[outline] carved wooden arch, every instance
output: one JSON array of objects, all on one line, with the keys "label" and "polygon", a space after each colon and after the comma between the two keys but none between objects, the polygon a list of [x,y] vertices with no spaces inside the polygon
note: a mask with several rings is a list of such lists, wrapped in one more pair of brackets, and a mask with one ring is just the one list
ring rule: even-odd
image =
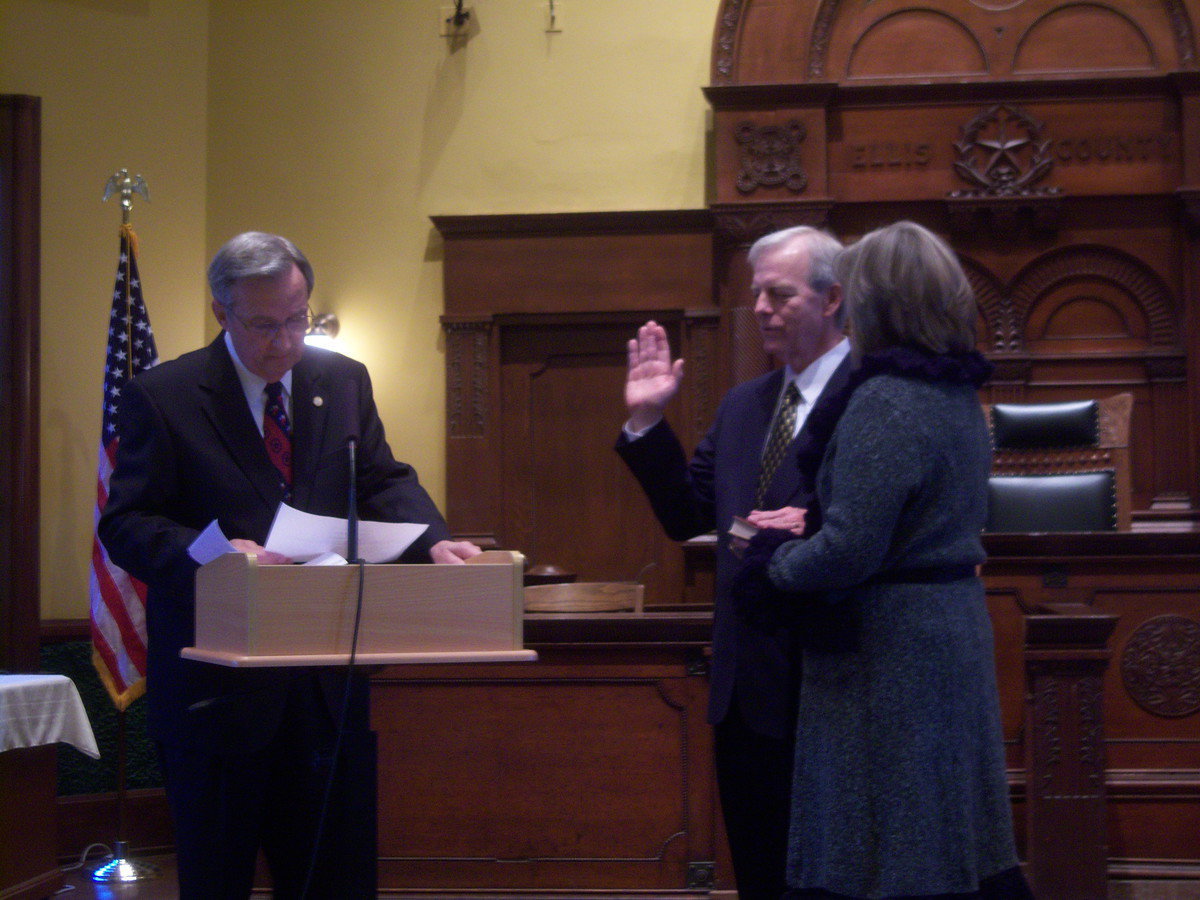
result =
[{"label": "carved wooden arch", "polygon": [[960,256],[960,261],[973,291],[980,316],[981,333],[980,337],[981,343],[980,350],[986,352],[1006,352],[1016,349],[1017,341],[1010,303],[1000,280],[984,266],[971,258]]},{"label": "carved wooden arch", "polygon": [[[881,77],[943,75],[983,77],[989,74],[988,55],[979,37],[958,18],[942,10],[923,8],[900,8],[888,12],[855,34],[846,55],[844,70],[837,80],[846,81]],[[882,71],[873,72],[867,68],[884,55],[875,51],[891,43],[893,34],[906,29],[923,35],[921,44],[909,43],[909,51],[903,55],[906,68],[902,71],[889,71],[885,63]],[[946,52],[953,46],[957,52]]]},{"label": "carved wooden arch", "polygon": [[1119,9],[1113,9],[1102,3],[1083,2],[1051,8],[1029,23],[1017,41],[1017,45],[1012,61],[1012,68],[1014,72],[1024,71],[1019,63],[1022,51],[1036,43],[1036,39],[1045,32],[1054,28],[1058,21],[1078,10],[1089,9],[1097,10],[1100,16],[1108,16],[1111,24],[1115,23],[1118,28],[1123,26],[1128,29],[1127,33],[1140,40],[1142,48],[1147,58],[1146,64],[1139,66],[1126,64],[1129,69],[1142,68],[1150,72],[1158,69],[1154,42],[1136,19]]},{"label": "carved wooden arch", "polygon": [[[1085,54],[1066,66],[1072,70],[1111,73],[1115,68],[1150,73],[1195,69],[1197,62],[1193,17],[1186,0],[1076,0],[1046,7],[1021,0],[978,0],[967,5],[960,0],[927,0],[920,4],[883,1],[864,12],[866,5],[838,0],[795,0],[768,4],[754,0],[725,0],[718,15],[713,45],[711,77],[713,84],[848,81],[848,72],[831,71],[831,48],[843,39],[855,43],[879,23],[896,16],[933,15],[957,24],[973,41],[989,63],[985,72],[961,72],[956,75],[979,81],[1007,77],[1018,70],[1028,75],[1037,69],[1018,65],[1022,53],[1028,54],[1043,37],[1046,51],[1058,43],[1055,28],[1077,28],[1082,21],[1098,35],[1131,34],[1140,36],[1148,58],[1143,65],[1131,66],[1113,59],[1115,41],[1100,39],[1077,42]],[[984,35],[995,35],[1010,30],[1013,36],[995,44],[998,50],[988,55]],[[876,73],[871,77],[924,78],[929,73]],[[745,63],[757,66],[752,77],[743,77]],[[771,25],[758,28],[758,21],[769,18]]]},{"label": "carved wooden arch", "polygon": [[1111,284],[1131,299],[1145,317],[1148,327],[1148,343],[1156,347],[1175,348],[1179,346],[1179,332],[1171,293],[1160,277],[1140,260],[1116,248],[1097,245],[1083,245],[1056,249],[1036,259],[1017,275],[1010,293],[1016,342],[1024,343],[1031,312],[1048,293],[1065,283],[1090,281]]}]

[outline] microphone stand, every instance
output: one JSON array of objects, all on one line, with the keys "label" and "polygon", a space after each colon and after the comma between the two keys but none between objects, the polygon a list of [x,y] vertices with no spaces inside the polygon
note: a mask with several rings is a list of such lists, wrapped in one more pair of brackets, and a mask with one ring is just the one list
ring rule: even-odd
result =
[{"label": "microphone stand", "polygon": [[365,561],[358,557],[358,523],[356,477],[356,455],[357,437],[351,436],[347,441],[349,474],[347,528],[347,562],[358,567],[357,598],[341,713],[330,763],[330,771],[316,829],[312,854],[300,896],[301,900],[307,900],[314,878],[326,824],[326,820],[338,771],[338,764],[350,706],[354,668],[361,618],[365,579]]},{"label": "microphone stand", "polygon": [[131,883],[157,878],[161,873],[159,866],[128,857],[126,804],[127,768],[127,725],[126,710],[118,709],[117,803],[118,827],[111,859],[97,867],[91,874],[91,881],[98,883]]},{"label": "microphone stand", "polygon": [[358,558],[358,519],[356,493],[356,445],[358,440],[354,437],[349,437],[347,443],[349,474],[347,529],[347,559],[349,563],[356,564],[360,562]]}]

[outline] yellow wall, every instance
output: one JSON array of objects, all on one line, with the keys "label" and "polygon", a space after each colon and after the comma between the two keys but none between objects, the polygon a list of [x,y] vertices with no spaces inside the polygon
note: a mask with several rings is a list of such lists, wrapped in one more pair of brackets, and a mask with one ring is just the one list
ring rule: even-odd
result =
[{"label": "yellow wall", "polygon": [[[84,616],[103,338],[99,333],[111,284],[117,212],[96,202],[106,174],[124,164],[146,174],[154,202],[136,209],[146,295],[164,359],[198,345],[215,331],[204,310],[202,270],[207,258],[228,236],[251,227],[285,233],[305,250],[317,272],[314,309],[336,311],[343,322],[343,350],[368,364],[395,455],[414,464],[437,501],[444,496],[444,426],[441,340],[441,246],[428,218],[431,214],[691,208],[705,205],[707,106],[699,88],[707,83],[711,36],[720,0],[556,0],[564,32],[549,36],[542,31],[543,0],[474,0],[477,32],[454,48],[437,34],[438,0],[131,2],[0,1],[0,91],[43,95],[43,616]],[[117,123],[128,91],[139,92],[137,119],[123,130]],[[71,397],[58,370],[66,361],[84,384],[81,398]],[[63,320],[74,324],[70,334],[54,329]]]},{"label": "yellow wall", "polygon": [[141,274],[161,355],[175,355],[198,343],[203,334],[206,194],[207,4],[204,0],[73,2],[62,0],[0,0],[0,92],[42,97],[41,324],[41,594],[43,618],[86,617],[100,422],[101,380],[107,326],[118,253],[119,200],[100,202],[107,177],[122,166],[147,178],[151,201],[136,204],[132,220],[142,245]]}]

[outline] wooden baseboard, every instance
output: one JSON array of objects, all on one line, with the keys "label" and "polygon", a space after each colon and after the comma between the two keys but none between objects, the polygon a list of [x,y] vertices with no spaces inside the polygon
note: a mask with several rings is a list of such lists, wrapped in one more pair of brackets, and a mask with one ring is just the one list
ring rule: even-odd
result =
[{"label": "wooden baseboard", "polygon": [[90,844],[101,843],[111,848],[116,839],[125,839],[131,853],[158,853],[174,850],[174,835],[164,791],[160,788],[129,790],[125,796],[124,835],[120,834],[121,828],[116,793],[87,794],[59,797],[57,801],[58,857],[64,861],[75,861]]}]

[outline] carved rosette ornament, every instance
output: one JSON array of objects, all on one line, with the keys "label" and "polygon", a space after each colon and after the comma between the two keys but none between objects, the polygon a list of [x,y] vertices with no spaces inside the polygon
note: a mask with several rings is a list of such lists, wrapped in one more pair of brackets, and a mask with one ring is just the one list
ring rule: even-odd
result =
[{"label": "carved rosette ornament", "polygon": [[807,177],[801,165],[800,146],[806,136],[805,126],[801,122],[794,120],[784,125],[757,125],[746,121],[738,127],[736,139],[741,149],[741,169],[736,180],[736,187],[741,193],[749,194],[761,187],[785,187],[793,193],[801,193],[807,186]]},{"label": "carved rosette ornament", "polygon": [[1056,187],[1035,187],[1054,168],[1049,139],[1043,139],[1043,125],[1015,107],[996,103],[963,126],[961,138],[953,144],[956,156],[953,167],[957,175],[972,187],[952,191],[947,194],[954,226],[961,231],[971,229],[987,218],[998,228],[1009,230],[1027,222],[1039,229],[1051,229],[1057,226],[1061,190]]},{"label": "carved rosette ornament", "polygon": [[1200,622],[1179,615],[1162,615],[1147,620],[1134,631],[1125,647],[1121,662],[1122,680],[1131,698],[1147,712],[1166,718],[1180,718],[1200,712]]}]

